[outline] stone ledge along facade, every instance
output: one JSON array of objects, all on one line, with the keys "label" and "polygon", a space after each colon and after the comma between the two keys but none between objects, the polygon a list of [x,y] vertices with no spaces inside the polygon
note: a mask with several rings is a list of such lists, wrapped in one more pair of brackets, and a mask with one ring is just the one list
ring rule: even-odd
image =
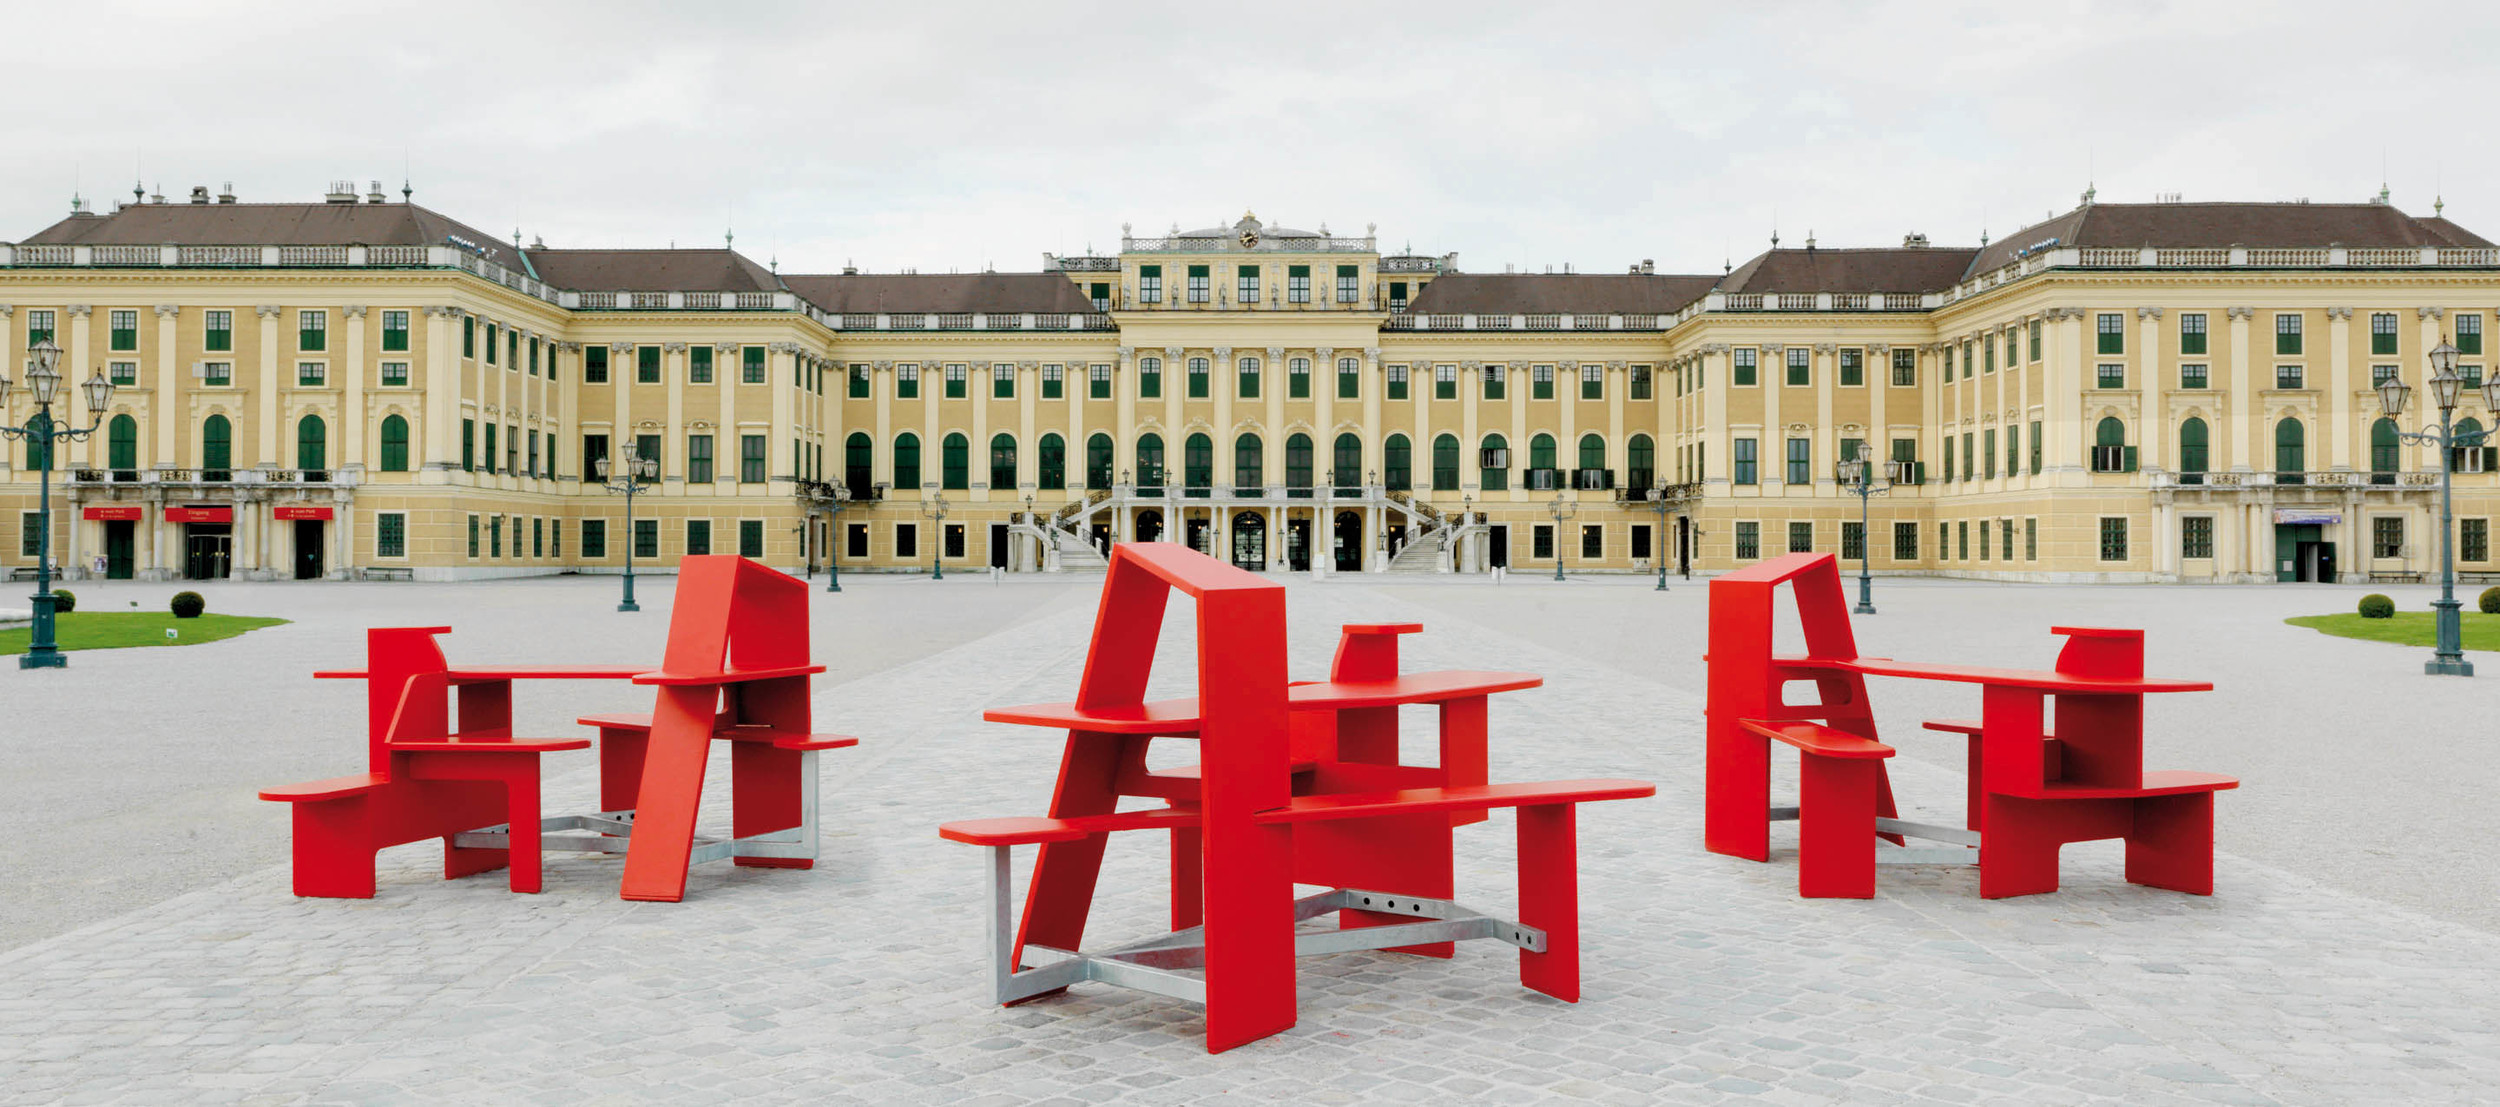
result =
[{"label": "stone ledge along facade", "polygon": [[[2429,347],[2450,340],[2476,380],[2500,297],[2500,247],[2440,217],[2412,217],[2388,203],[2095,203],[1980,246],[1778,247],[1722,274],[1462,272],[1456,256],[1382,253],[1375,240],[1259,221],[1122,240],[1117,255],[1045,258],[1039,273],[780,274],[730,249],[523,248],[408,201],[338,183],[321,203],[240,203],[229,193],[84,210],[0,250],[0,366],[22,367],[32,342],[54,339],[67,383],[103,370],[118,384],[97,435],[58,448],[54,549],[68,578],[467,579],[672,565],[683,553],[743,553],[784,569],[1097,568],[1108,541],[1178,539],[1252,568],[1329,572],[1720,570],[1792,550],[1869,551],[1876,572],[2066,581],[2355,581],[2436,571],[2438,453],[2397,442],[2370,389],[2385,374],[2422,384]],[[2500,507],[2492,449],[2456,451],[2459,569],[2495,574],[2489,523]],[[25,573],[35,562],[37,456],[16,443],[0,462],[0,565]],[[630,530],[591,462],[630,444],[661,459]],[[1871,503],[1867,535],[1836,463],[1862,443],[1911,474]],[[2497,422],[2470,390],[2461,413],[2478,430]],[[85,426],[83,400],[64,386],[59,415]],[[5,417],[32,416],[22,387]]]}]

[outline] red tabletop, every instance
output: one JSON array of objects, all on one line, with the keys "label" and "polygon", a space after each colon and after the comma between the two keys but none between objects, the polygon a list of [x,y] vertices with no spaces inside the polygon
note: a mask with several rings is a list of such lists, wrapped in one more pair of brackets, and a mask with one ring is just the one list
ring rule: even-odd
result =
[{"label": "red tabletop", "polygon": [[[627,680],[652,672],[648,666],[610,665],[553,665],[523,664],[519,665],[470,665],[447,670],[446,677],[451,683],[461,683],[523,679],[604,679]],[[312,675],[318,679],[367,679],[366,670],[318,670]]]},{"label": "red tabletop", "polygon": [[[1388,681],[1306,682],[1288,686],[1288,710],[1313,711],[1437,703],[1541,686],[1543,680],[1536,674],[1455,670],[1404,674]],[[1010,706],[984,711],[985,721],[1107,733],[1182,736],[1197,733],[1199,706],[1195,697],[1188,697],[1084,711],[1071,702]]]},{"label": "red tabletop", "polygon": [[2160,678],[2108,678],[2076,676],[2059,672],[1895,661],[1881,658],[1821,659],[1783,657],[1774,662],[1786,666],[1847,671],[1868,675],[1940,680],[2068,694],[2135,694],[2213,690],[2211,682]]}]

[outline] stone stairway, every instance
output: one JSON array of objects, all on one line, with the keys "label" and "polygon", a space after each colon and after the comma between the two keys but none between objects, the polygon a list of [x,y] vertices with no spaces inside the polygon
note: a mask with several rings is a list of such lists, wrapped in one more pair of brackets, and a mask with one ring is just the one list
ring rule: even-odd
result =
[{"label": "stone stairway", "polygon": [[1425,575],[1439,573],[1440,555],[1447,538],[1447,527],[1416,538],[1389,561],[1387,572],[1392,574]]}]

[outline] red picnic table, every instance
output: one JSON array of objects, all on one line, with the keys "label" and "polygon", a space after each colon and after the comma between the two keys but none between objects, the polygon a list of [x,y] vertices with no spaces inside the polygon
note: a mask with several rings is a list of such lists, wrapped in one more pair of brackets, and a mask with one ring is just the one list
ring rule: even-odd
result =
[{"label": "red picnic table", "polygon": [[[721,556],[684,559],[663,665],[447,665],[436,639],[451,627],[372,628],[365,669],[317,671],[315,678],[367,680],[369,770],[364,774],[264,790],[260,798],[294,804],[295,892],[302,896],[369,898],[374,894],[374,853],[389,846],[442,838],[446,879],[509,865],[513,892],[541,890],[541,851],[624,852],[623,898],[681,900],[688,865],[727,857],[742,866],[810,868],[817,853],[815,753],[857,743],[847,736],[811,733],[806,677],[824,667],[806,664],[805,584],[743,559]],[[590,748],[588,738],[516,738],[512,732],[513,683],[526,680],[624,680],[657,688],[655,712],[592,715],[578,721],[598,728],[602,810],[584,815],[539,816],[540,754]],[[725,840],[694,833],[709,743],[731,741],[733,831]],[[457,696],[457,726],[444,706],[447,694]]]},{"label": "red picnic table", "polygon": [[[1346,626],[1330,681],[1289,685],[1284,673],[1283,587],[1173,543],[1116,544],[1077,701],[990,710],[985,719],[1066,730],[1068,738],[1048,816],[961,821],[941,826],[942,837],[991,848],[989,942],[995,1001],[1018,1004],[1090,979],[1204,1003],[1208,1049],[1220,1052],[1294,1023],[1294,956],[1381,948],[1447,956],[1454,941],[1488,937],[1520,947],[1523,984],[1570,1001],[1579,998],[1575,804],[1654,794],[1647,782],[1612,780],[1486,784],[1486,696],[1541,684],[1532,673],[1397,673],[1397,638],[1421,627],[1395,624]],[[1157,830],[1169,834],[1171,933],[1089,953],[1081,945],[1109,833]],[[1519,807],[1520,920],[1489,916],[1453,901],[1452,827],[1481,820],[1494,807]],[[1170,589],[1198,600],[1198,697],[1147,702],[1142,697]],[[1398,758],[1397,710],[1414,703],[1439,706],[1440,764],[1410,766]],[[1197,741],[1200,764],[1149,770],[1146,750],[1155,738]],[[1011,848],[1039,845],[1020,926],[1012,914]],[[1296,923],[1334,913],[1338,928],[1297,932]],[[1121,798],[1161,798],[1166,807],[1119,811]],[[1296,899],[1294,883],[1325,885],[1329,891]]]},{"label": "red picnic table", "polygon": [[[1717,578],[1711,588],[1705,844],[1715,852],[1767,861],[1769,822],[1800,821],[1800,894],[1810,896],[1871,897],[1878,863],[1977,863],[1982,897],[1996,898],[2056,891],[2058,850],[2069,842],[2124,838],[2128,881],[2198,894],[2212,893],[2212,793],[2237,787],[2235,778],[2210,773],[2143,769],[2143,696],[2212,689],[2210,682],[2144,677],[2141,630],[2053,626],[2067,641],[2051,671],[1920,663],[1859,656],[1833,555],[1793,553]],[[1966,735],[1966,825],[1956,828],[1899,820],[1882,761],[1896,751],[1878,740],[1863,680],[1868,675],[1980,685],[1980,719],[1928,721],[1927,729]],[[1801,751],[1801,797],[1794,808],[1769,803],[1769,744],[1775,740]],[[1772,655],[1773,599],[1779,585],[1791,587],[1807,647],[1803,656]],[[1949,843],[1948,849],[1878,850],[1878,838],[1900,845],[1909,837]],[[1816,701],[1800,704],[1786,698],[1791,681],[1815,686]]]}]

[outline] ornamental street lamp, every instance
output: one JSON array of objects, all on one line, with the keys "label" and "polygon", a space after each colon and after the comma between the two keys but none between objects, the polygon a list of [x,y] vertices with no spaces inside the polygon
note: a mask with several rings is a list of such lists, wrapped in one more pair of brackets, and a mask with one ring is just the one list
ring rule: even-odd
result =
[{"label": "ornamental street lamp", "polygon": [[1556,523],[1554,539],[1555,581],[1564,582],[1564,560],[1566,553],[1563,524],[1576,514],[1576,507],[1567,500],[1565,494],[1558,492],[1548,508]]},{"label": "ornamental street lamp", "polygon": [[922,516],[934,519],[936,529],[935,540],[932,545],[933,580],[943,580],[942,559],[944,536],[943,523],[950,505],[941,492],[924,499],[921,504]]},{"label": "ornamental street lamp", "polygon": [[[51,411],[62,378],[56,367],[61,351],[48,335],[31,349],[25,372],[34,411],[22,427],[0,426],[0,438],[26,438],[32,453],[39,449],[39,510],[35,537],[38,543],[38,589],[32,598],[33,618],[29,651],[20,658],[21,669],[66,667],[66,657],[58,648],[55,635],[57,597],[49,587],[53,574],[50,558],[49,480],[56,442],[86,439],[100,426],[114,387],[100,370],[81,386],[92,420],[86,428],[63,427],[52,418]],[[0,412],[5,412],[11,381],[0,375]]]},{"label": "ornamental street lamp", "polygon": [[1844,459],[1840,466],[1840,481],[1843,490],[1861,499],[1861,563],[1859,597],[1852,614],[1875,614],[1876,610],[1871,601],[1871,534],[1868,503],[1872,496],[1888,492],[1900,479],[1902,463],[1896,460],[1883,462],[1881,466],[1882,484],[1872,483],[1877,467],[1872,458],[1872,444],[1860,441],[1855,457]]},{"label": "ornamental street lamp", "polygon": [[[2439,415],[2437,423],[2426,420],[2424,431],[2397,433],[2403,442],[2438,445],[2441,462],[2441,598],[2434,603],[2436,635],[2435,656],[2423,666],[2427,675],[2473,676],[2473,665],[2462,656],[2459,604],[2454,595],[2452,484],[2455,449],[2480,445],[2488,439],[2485,432],[2458,433],[2453,413],[2462,392],[2463,380],[2455,371],[2459,351],[2444,339],[2426,355],[2432,372],[2428,382]],[[2392,421],[2403,413],[2412,390],[2398,376],[2391,376],[2376,386],[2384,414]],[[2482,383],[2486,404],[2500,410],[2500,373]]]},{"label": "ornamental street lamp", "polygon": [[1669,500],[1667,485],[1662,481],[1656,488],[1640,490],[1640,495],[1650,500],[1658,516],[1657,537],[1652,547],[1658,570],[1658,580],[1654,591],[1670,591],[1667,581],[1668,575],[1666,552],[1666,541]]},{"label": "ornamental street lamp", "polygon": [[[612,466],[610,459],[603,457],[593,461],[594,471],[606,491],[626,496],[626,553],[622,600],[616,609],[621,612],[636,612],[640,610],[634,596],[634,555],[636,539],[633,516],[633,499],[645,491],[642,485],[657,478],[659,467],[658,458],[640,458],[636,444],[630,441],[621,444],[618,463]],[[624,478],[619,483],[607,483],[613,470]]]}]

